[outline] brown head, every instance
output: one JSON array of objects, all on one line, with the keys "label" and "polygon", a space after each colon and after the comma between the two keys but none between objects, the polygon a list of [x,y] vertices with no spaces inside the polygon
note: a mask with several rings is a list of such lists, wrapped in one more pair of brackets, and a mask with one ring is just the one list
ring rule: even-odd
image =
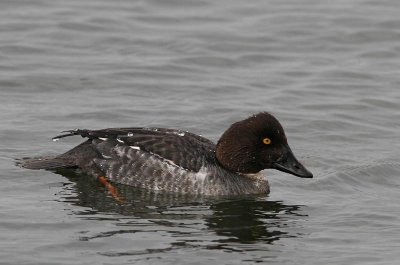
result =
[{"label": "brown head", "polygon": [[244,120],[232,124],[223,134],[217,144],[216,151],[216,157],[219,163],[225,168],[231,171],[245,174],[256,173],[264,169],[272,168],[304,178],[312,178],[313,176],[294,156],[288,144],[283,128],[277,119],[269,113],[263,112],[254,115]]}]

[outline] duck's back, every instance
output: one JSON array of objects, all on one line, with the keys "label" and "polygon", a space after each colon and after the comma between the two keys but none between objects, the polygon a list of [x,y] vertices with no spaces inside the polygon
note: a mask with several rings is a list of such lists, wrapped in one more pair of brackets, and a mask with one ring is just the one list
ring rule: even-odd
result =
[{"label": "duck's back", "polygon": [[38,159],[25,160],[24,167],[38,169],[56,169],[62,167],[77,167],[87,174],[95,176],[103,176],[114,182],[148,189],[184,193],[218,195],[268,192],[268,182],[260,175],[245,176],[228,171],[219,165],[215,157],[215,144],[211,141],[195,134],[179,130],[159,128],[117,128],[113,129],[93,130],[74,130],[54,138],[57,139],[74,135],[79,135],[90,139],[60,156]]}]

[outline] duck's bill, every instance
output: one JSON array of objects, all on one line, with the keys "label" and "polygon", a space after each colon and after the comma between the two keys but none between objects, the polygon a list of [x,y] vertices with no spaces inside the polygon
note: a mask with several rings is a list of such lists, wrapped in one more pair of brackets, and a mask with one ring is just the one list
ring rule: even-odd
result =
[{"label": "duck's bill", "polygon": [[303,178],[313,178],[313,174],[309,171],[296,159],[291,150],[288,146],[287,151],[280,161],[274,163],[274,168],[281,171]]}]

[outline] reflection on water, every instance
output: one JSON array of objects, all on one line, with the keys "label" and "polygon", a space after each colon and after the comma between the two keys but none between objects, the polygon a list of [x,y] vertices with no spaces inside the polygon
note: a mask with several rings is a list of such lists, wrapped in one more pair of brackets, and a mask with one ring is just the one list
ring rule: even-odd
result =
[{"label": "reflection on water", "polygon": [[270,243],[282,237],[288,237],[287,233],[278,229],[285,225],[281,220],[280,215],[284,214],[295,215],[300,206],[294,205],[290,206],[282,204],[281,202],[269,201],[256,198],[232,200],[213,204],[209,207],[214,211],[212,216],[206,218],[209,228],[215,230],[218,235],[228,236],[229,238],[223,241],[228,242],[253,243],[259,241]]},{"label": "reflection on water", "polygon": [[[116,185],[120,194],[124,199],[124,203],[119,203],[112,198],[97,180],[85,175],[79,175],[73,171],[65,171],[59,172],[73,182],[65,185],[61,194],[62,201],[83,207],[82,211],[73,213],[92,220],[114,220],[119,221],[117,225],[124,228],[82,237],[81,240],[90,240],[94,238],[109,237],[117,234],[156,231],[168,231],[175,237],[184,237],[191,235],[212,233],[212,243],[208,242],[205,248],[219,248],[232,250],[228,243],[251,244],[255,243],[270,244],[283,237],[296,237],[300,235],[285,231],[288,224],[293,224],[293,221],[308,216],[301,212],[300,205],[287,205],[277,201],[269,201],[267,197],[263,196],[219,197],[210,197],[153,192],[124,185]],[[173,245],[189,243],[184,239]]]}]

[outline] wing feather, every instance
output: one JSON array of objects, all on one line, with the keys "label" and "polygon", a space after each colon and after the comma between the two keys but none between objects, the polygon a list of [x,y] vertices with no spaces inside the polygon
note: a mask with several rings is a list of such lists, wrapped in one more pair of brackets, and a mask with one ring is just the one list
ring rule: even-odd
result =
[{"label": "wing feather", "polygon": [[125,145],[138,148],[142,151],[154,154],[164,159],[171,161],[178,166],[193,171],[199,171],[202,166],[208,162],[212,162],[215,158],[214,152],[215,148],[215,144],[211,141],[205,138],[192,133],[186,132],[179,130],[160,128],[143,128],[136,127],[132,128],[113,128],[98,130],[85,130],[77,129],[68,131],[64,134],[52,138],[57,139],[70,136],[77,135],[91,139],[102,139],[106,138],[112,141],[108,141],[107,149],[98,144],[98,148],[101,153],[107,155],[110,150],[110,143],[116,146]]}]

